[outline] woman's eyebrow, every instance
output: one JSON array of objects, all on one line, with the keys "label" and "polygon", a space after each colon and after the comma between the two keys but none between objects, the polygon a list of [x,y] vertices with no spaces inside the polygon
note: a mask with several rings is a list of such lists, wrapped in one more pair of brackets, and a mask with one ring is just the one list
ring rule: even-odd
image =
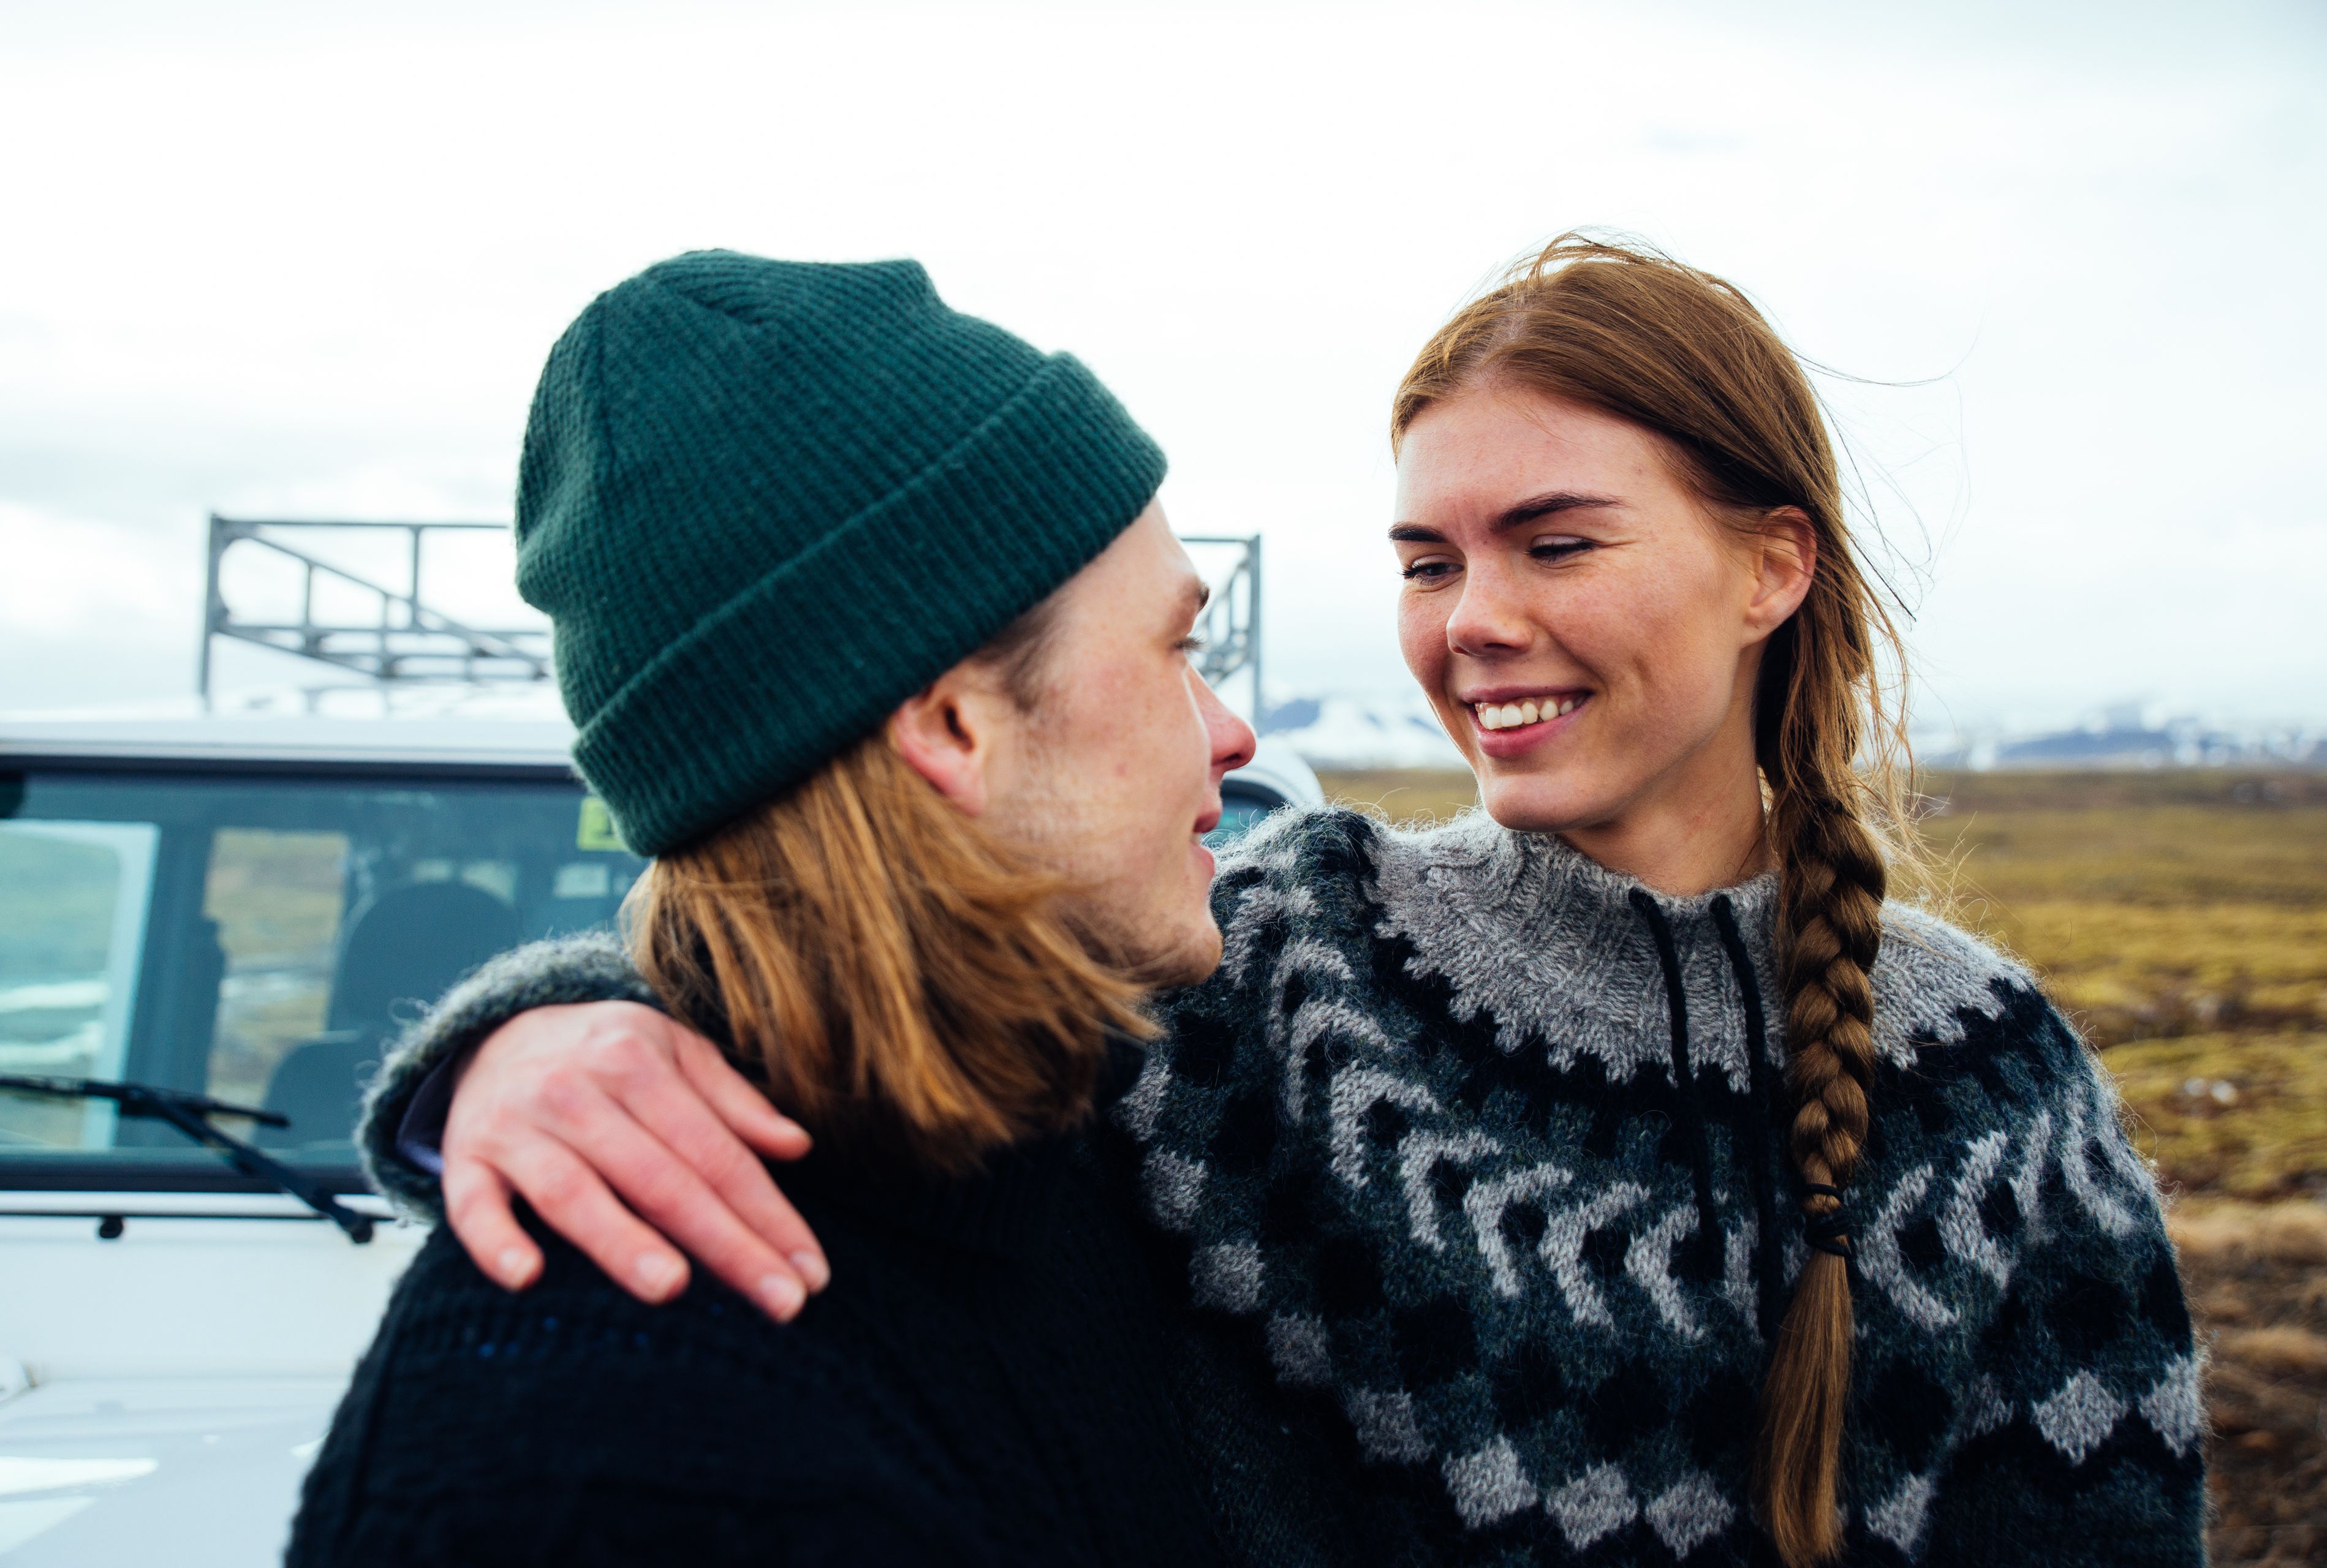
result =
[{"label": "woman's eyebrow", "polygon": [[[1499,533],[1567,510],[1600,508],[1621,508],[1624,503],[1617,497],[1585,492],[1555,491],[1536,496],[1505,509],[1491,525],[1491,531]],[[1445,542],[1445,536],[1440,530],[1415,523],[1397,523],[1388,531],[1390,542],[1430,544]]]},{"label": "woman's eyebrow", "polygon": [[1584,492],[1554,491],[1536,496],[1506,509],[1491,527],[1498,533],[1565,511],[1585,509],[1621,507],[1623,503],[1616,497]]}]

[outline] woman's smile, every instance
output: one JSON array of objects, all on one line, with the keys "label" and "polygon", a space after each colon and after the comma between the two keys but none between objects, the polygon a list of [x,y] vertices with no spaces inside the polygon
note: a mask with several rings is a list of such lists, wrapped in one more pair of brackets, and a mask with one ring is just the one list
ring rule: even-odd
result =
[{"label": "woman's smile", "polygon": [[1474,742],[1484,756],[1500,761],[1512,760],[1566,732],[1576,723],[1593,695],[1587,688],[1497,688],[1454,696],[1455,706],[1470,713]]}]

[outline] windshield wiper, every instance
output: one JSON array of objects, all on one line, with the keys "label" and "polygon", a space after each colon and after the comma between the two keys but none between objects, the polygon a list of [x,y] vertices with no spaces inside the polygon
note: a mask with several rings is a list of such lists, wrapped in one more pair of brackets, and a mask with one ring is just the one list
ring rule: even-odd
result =
[{"label": "windshield wiper", "polygon": [[199,1094],[141,1084],[61,1077],[0,1075],[0,1089],[61,1098],[98,1098],[114,1101],[122,1115],[164,1121],[201,1145],[220,1153],[236,1170],[300,1199],[322,1217],[333,1222],[359,1245],[372,1240],[375,1221],[348,1208],[322,1185],[244,1141],[216,1127],[209,1118],[220,1115],[246,1118],[268,1126],[289,1126],[289,1119],[278,1114],[214,1099]]}]

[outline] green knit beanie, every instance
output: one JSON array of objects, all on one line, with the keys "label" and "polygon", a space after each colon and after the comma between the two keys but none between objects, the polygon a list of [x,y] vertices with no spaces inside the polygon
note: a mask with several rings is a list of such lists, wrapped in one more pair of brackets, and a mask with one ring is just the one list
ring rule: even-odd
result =
[{"label": "green knit beanie", "polygon": [[948,309],[918,263],[808,264],[711,251],[661,262],[596,298],[555,345],[538,386],[524,440],[518,504],[518,583],[526,599],[553,618],[557,676],[578,734],[575,760],[635,851],[657,854],[694,839],[801,779],[1067,580],[1135,519],[1161,485],[1164,454],[1087,369],[1068,354],[1043,355],[995,325]]}]

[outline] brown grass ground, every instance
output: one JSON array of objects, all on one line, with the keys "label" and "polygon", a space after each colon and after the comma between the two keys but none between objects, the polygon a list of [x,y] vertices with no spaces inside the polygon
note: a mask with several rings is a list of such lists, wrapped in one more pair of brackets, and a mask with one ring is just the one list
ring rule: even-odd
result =
[{"label": "brown grass ground", "polygon": [[[1955,774],[1925,780],[1931,812],[1922,823],[1953,914],[2032,964],[2117,1076],[2136,1144],[2156,1163],[2192,1305],[2210,1349],[2212,1559],[2220,1564],[2327,1563],[2327,774],[2192,770],[2148,772]],[[1403,821],[1441,819],[1476,801],[1468,774],[1388,770],[1326,775],[1328,794]]]}]

